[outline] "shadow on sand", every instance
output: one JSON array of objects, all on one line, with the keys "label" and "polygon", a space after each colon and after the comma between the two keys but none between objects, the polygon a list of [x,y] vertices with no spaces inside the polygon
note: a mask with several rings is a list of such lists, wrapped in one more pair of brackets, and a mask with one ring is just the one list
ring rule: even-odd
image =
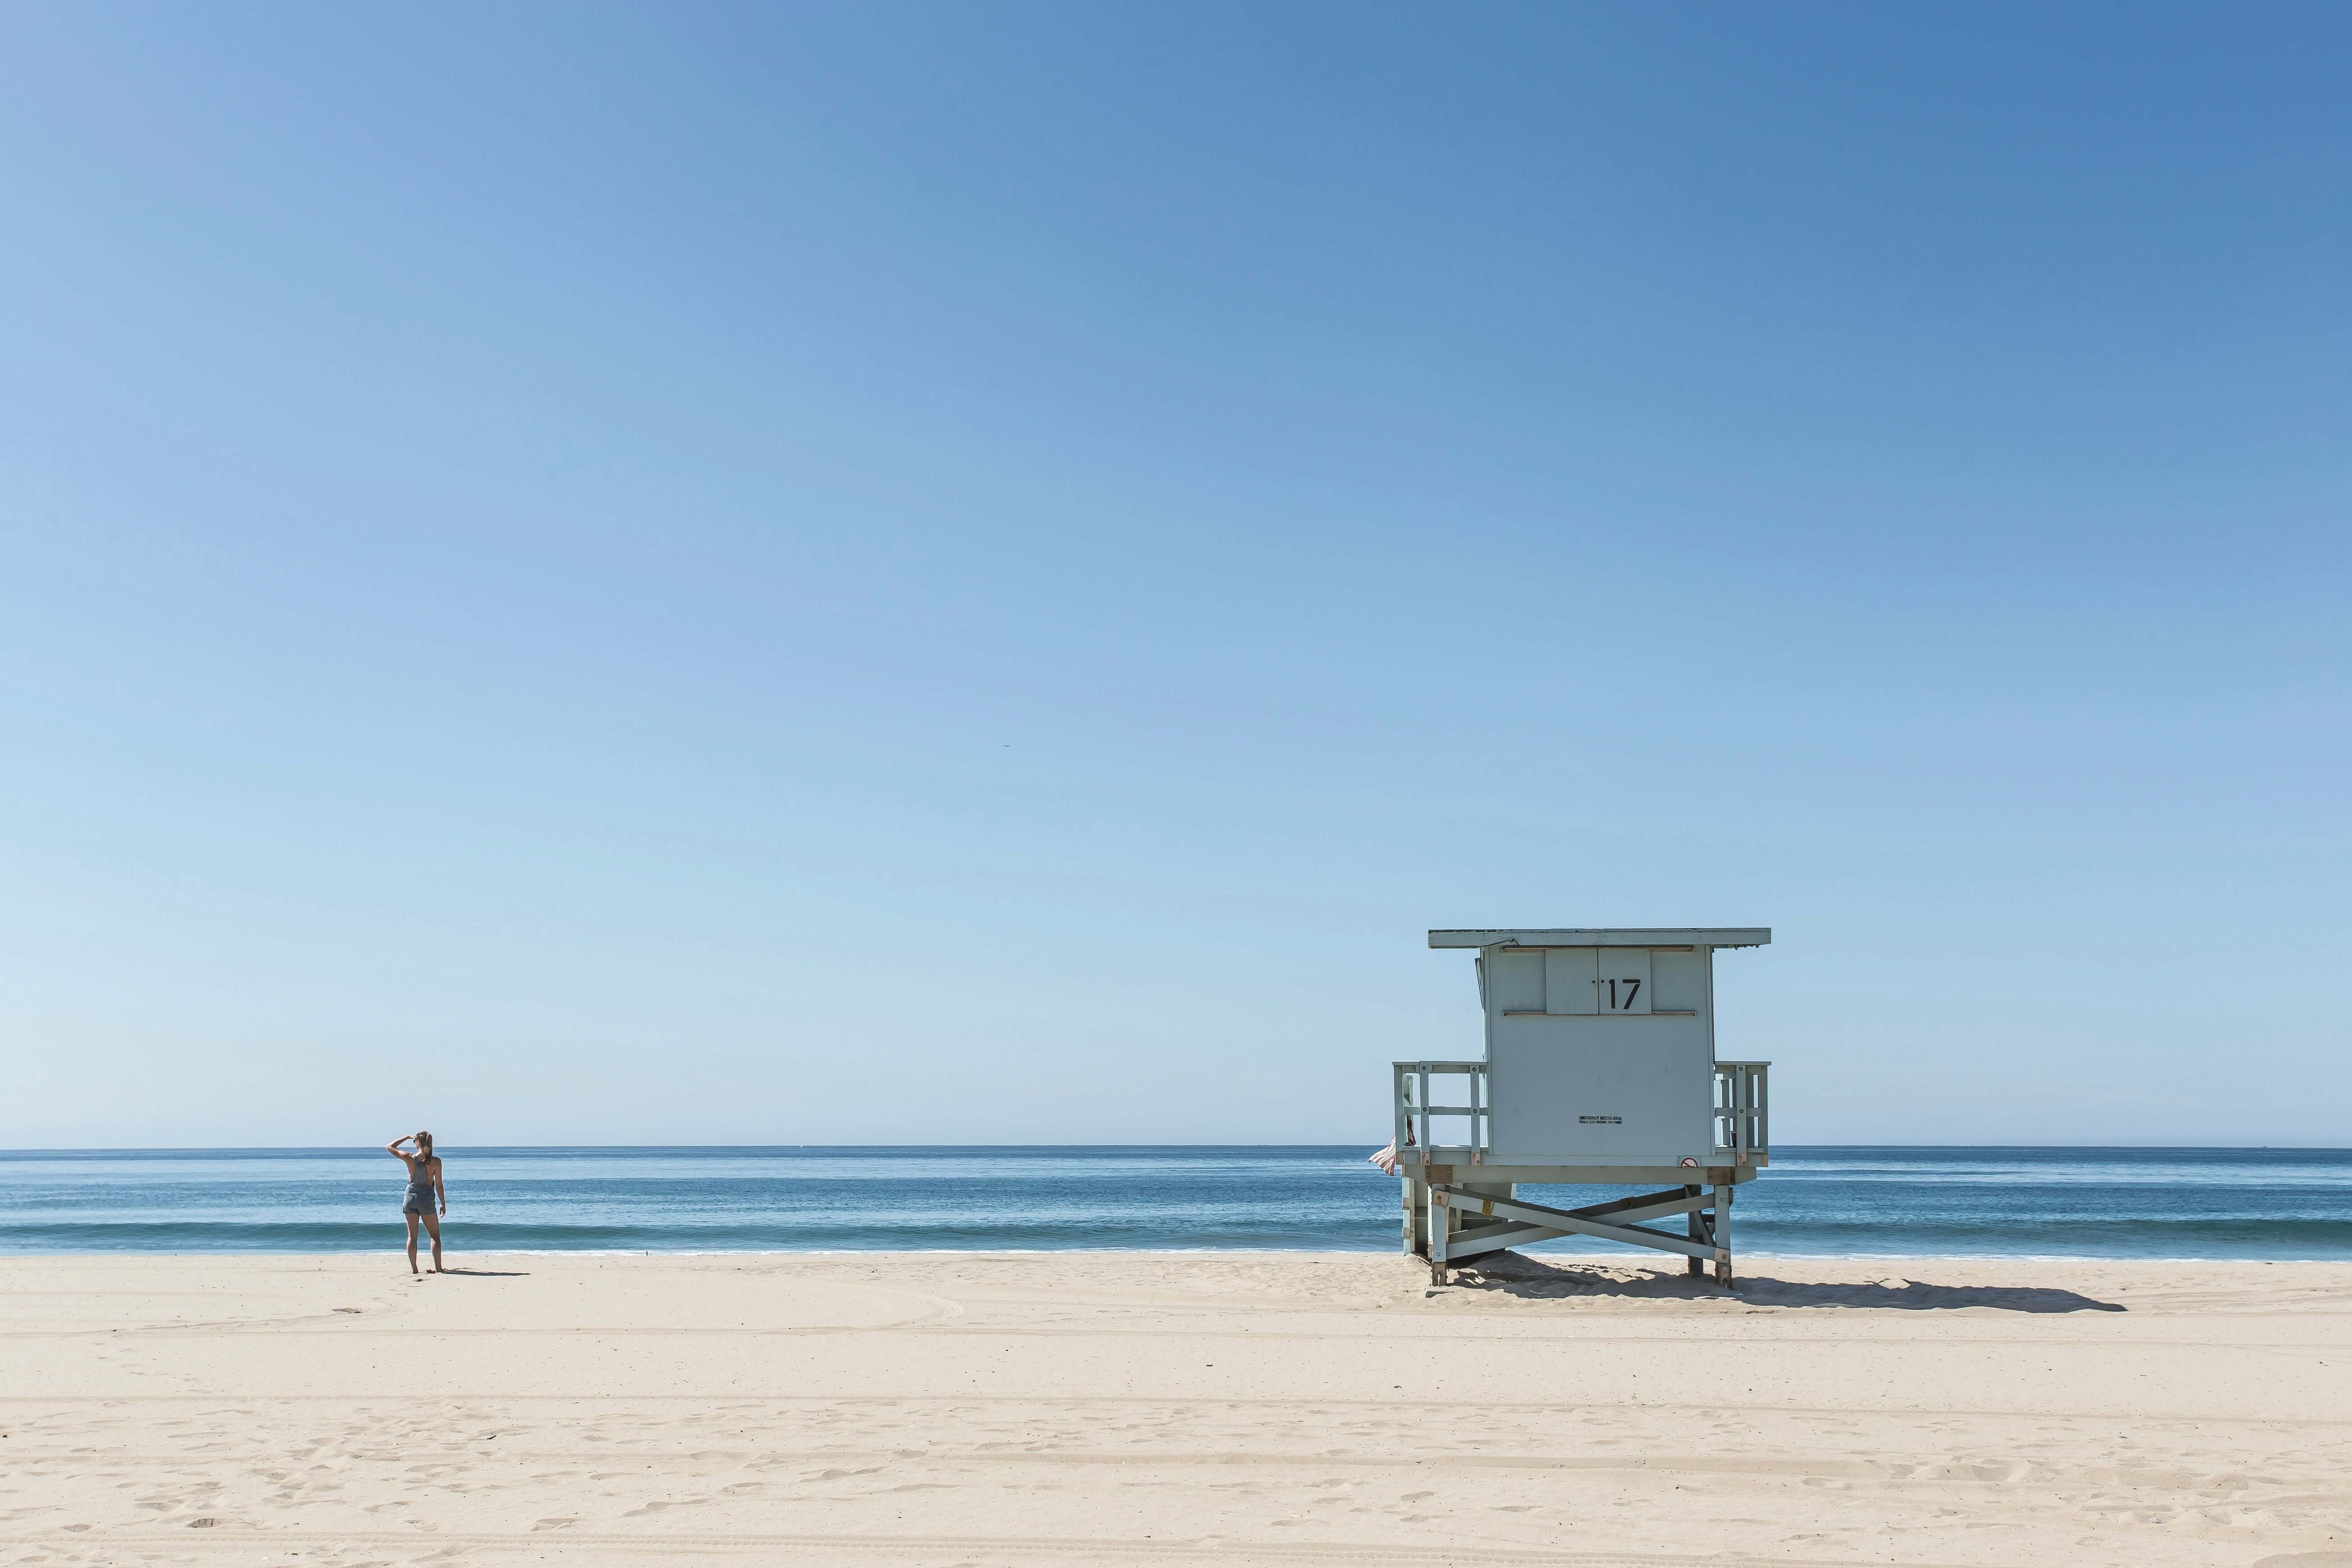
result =
[{"label": "shadow on sand", "polygon": [[449,1267],[436,1271],[446,1277],[501,1278],[530,1278],[530,1271],[511,1270],[492,1270],[457,1267]]},{"label": "shadow on sand", "polygon": [[[1920,1280],[1886,1279],[1864,1282],[1803,1282],[1748,1274],[1738,1280],[1735,1299],[1752,1307],[1806,1308],[1864,1308],[1928,1310],[1978,1308],[2032,1313],[2127,1310],[2124,1306],[2055,1288],[1938,1285]],[[1454,1273],[1456,1288],[1531,1299],[1608,1297],[1667,1300],[1726,1300],[1727,1295],[1708,1278],[1693,1278],[1678,1270],[1634,1269],[1588,1263],[1555,1263],[1506,1251],[1463,1267]]]}]

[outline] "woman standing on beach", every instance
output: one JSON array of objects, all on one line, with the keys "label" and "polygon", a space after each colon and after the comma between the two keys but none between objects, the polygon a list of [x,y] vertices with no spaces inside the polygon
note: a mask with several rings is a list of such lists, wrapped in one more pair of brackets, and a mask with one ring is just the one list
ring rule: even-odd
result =
[{"label": "woman standing on beach", "polygon": [[[402,1209],[407,1230],[406,1255],[413,1275],[417,1273],[417,1237],[420,1219],[430,1234],[433,1271],[443,1271],[441,1234],[436,1209],[436,1197],[440,1215],[446,1215],[446,1188],[443,1184],[441,1161],[434,1152],[431,1132],[420,1131],[386,1144],[386,1152],[401,1158],[407,1169],[407,1184]],[[413,1141],[415,1147],[413,1153],[402,1147]]]}]

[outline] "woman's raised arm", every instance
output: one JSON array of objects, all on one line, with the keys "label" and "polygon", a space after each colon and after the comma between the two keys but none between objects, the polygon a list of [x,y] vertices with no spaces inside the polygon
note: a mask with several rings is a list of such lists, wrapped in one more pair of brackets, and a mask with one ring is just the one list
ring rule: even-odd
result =
[{"label": "woman's raised arm", "polygon": [[405,1136],[395,1140],[384,1146],[386,1152],[405,1160],[409,1157],[399,1145],[408,1141]]}]

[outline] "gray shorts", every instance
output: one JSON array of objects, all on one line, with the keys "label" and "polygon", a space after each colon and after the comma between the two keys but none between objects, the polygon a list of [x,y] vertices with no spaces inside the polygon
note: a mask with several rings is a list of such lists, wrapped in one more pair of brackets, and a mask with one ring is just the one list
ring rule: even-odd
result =
[{"label": "gray shorts", "polygon": [[403,1205],[403,1213],[406,1215],[425,1215],[433,1213],[433,1197],[429,1191],[412,1188],[406,1192]]}]

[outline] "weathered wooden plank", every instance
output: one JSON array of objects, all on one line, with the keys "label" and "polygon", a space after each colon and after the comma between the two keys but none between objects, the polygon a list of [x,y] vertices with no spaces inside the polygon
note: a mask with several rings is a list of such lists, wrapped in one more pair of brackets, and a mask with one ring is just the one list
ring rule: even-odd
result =
[{"label": "weathered wooden plank", "polygon": [[1456,1194],[1434,1185],[1430,1191],[1433,1268],[1442,1268],[1437,1241],[1449,1224],[1445,1210],[1457,1205],[1468,1212],[1529,1225],[1560,1234],[1576,1234],[1717,1261],[1719,1277],[1727,1271],[1727,1249],[1637,1227],[1629,1221],[1685,1212],[1706,1202],[1676,1193],[1672,1203],[1659,1203],[1651,1208],[1616,1211],[1613,1223],[1587,1219],[1574,1212],[1501,1198]]}]

